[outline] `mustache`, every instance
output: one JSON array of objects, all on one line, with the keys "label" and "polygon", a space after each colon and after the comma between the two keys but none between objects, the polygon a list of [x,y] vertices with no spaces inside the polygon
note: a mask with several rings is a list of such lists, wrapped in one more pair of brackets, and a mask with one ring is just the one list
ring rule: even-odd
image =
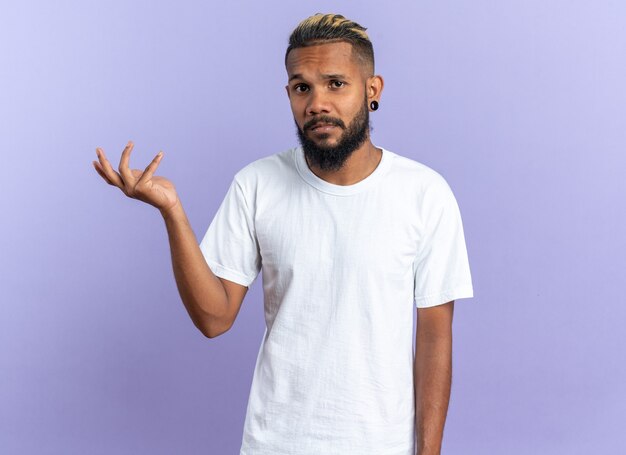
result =
[{"label": "mustache", "polygon": [[321,115],[310,120],[303,125],[303,130],[308,130],[316,124],[321,122],[331,124],[339,127],[345,130],[345,124],[341,119],[337,119],[326,115]]}]

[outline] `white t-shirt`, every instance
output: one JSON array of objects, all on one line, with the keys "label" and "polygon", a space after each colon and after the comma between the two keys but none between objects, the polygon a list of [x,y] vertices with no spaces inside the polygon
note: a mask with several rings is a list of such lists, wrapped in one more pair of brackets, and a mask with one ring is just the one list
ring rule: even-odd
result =
[{"label": "white t-shirt", "polygon": [[384,149],[381,161],[370,175],[353,185],[332,184],[316,176],[308,167],[301,146],[254,161],[237,172],[224,199],[201,242],[200,248],[213,274],[248,287],[262,270],[266,330],[257,357],[247,408],[240,455],[414,455],[415,428],[413,322],[414,306],[423,308],[474,296],[460,212],[455,198],[445,179],[430,167]]}]

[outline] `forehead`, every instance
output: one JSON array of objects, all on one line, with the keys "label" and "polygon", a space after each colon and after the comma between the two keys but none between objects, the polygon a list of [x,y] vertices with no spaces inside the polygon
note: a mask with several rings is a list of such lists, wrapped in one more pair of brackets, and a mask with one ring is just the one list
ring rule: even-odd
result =
[{"label": "forehead", "polygon": [[287,72],[289,77],[297,74],[313,76],[317,74],[349,74],[354,75],[359,71],[359,67],[352,53],[352,44],[345,42],[334,42],[314,45],[295,49],[289,52],[286,63]]}]

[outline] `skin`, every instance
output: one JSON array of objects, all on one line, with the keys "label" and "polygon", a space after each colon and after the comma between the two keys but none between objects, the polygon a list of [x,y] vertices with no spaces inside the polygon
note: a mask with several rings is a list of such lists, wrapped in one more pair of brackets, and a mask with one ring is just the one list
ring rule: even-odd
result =
[{"label": "skin", "polygon": [[440,455],[444,429],[450,397],[452,372],[452,327],[454,300],[443,304],[427,308],[417,308],[418,317],[416,333],[416,344],[414,364],[414,376],[417,444],[415,452],[419,455]]},{"label": "skin", "polygon": [[168,232],[174,273],[181,298],[195,326],[207,337],[214,338],[230,329],[240,309],[248,288],[237,283],[216,276],[207,265],[173,183],[166,178],[154,175],[163,156],[163,152],[159,152],[144,170],[129,168],[131,151],[135,145],[130,140],[122,152],[117,172],[113,168],[101,147],[95,148],[98,160],[92,162],[96,171],[107,184],[119,188],[127,197],[140,200],[157,208],[163,217]]},{"label": "skin", "polygon": [[[248,288],[215,276],[206,266],[173,184],[165,178],[154,174],[164,154],[159,153],[144,170],[129,168],[129,161],[133,144],[130,140],[122,153],[117,173],[113,168],[100,147],[96,149],[98,161],[93,161],[94,168],[105,182],[120,189],[128,197],[140,200],[157,208],[164,217],[170,236],[177,280],[183,296],[190,289],[206,288],[205,293],[211,297],[202,300],[216,303],[212,309],[191,306],[192,298],[183,299],[191,317],[202,332],[211,338],[226,332],[233,324]],[[380,101],[383,85],[383,79],[353,57],[350,43],[336,42],[291,50],[287,60],[288,85],[286,89],[295,121],[301,129],[308,122],[322,114],[341,119],[348,126],[361,107],[366,95],[368,105],[373,100]],[[416,455],[439,455],[451,389],[453,301],[432,307],[417,309],[418,317],[414,366],[417,448]],[[314,167],[310,168],[318,177],[337,185],[351,185],[370,175],[380,162],[383,151],[373,145],[369,138],[348,157],[343,167],[336,171],[325,171]],[[314,141],[332,145],[338,142],[343,129],[336,127],[321,131],[305,131]],[[210,323],[205,316],[211,314]]]},{"label": "skin", "polygon": [[[285,88],[288,96],[295,121],[301,130],[315,142],[325,145],[336,145],[344,130],[336,126],[322,131],[305,130],[304,125],[322,115],[330,116],[342,120],[345,126],[349,125],[362,106],[366,94],[368,106],[373,99],[379,102],[384,83],[382,77],[378,75],[367,76],[367,68],[353,56],[351,43],[335,42],[294,49],[287,56],[286,67],[288,75],[288,84]],[[342,169],[335,171],[323,170],[308,163],[312,171],[319,177],[331,183],[342,185],[351,185],[370,175],[378,165],[382,157],[382,150],[373,145],[368,133],[368,139],[348,157]]]}]

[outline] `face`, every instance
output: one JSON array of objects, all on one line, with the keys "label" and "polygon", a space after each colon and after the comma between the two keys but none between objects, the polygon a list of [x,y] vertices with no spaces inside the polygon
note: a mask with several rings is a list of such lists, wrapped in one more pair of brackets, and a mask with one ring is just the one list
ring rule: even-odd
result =
[{"label": "face", "polygon": [[294,49],[289,54],[287,60],[287,70],[289,81],[286,87],[300,142],[307,158],[310,163],[324,170],[337,170],[341,168],[348,157],[369,138],[369,103],[368,94],[375,94],[371,99],[376,99],[380,91],[379,77],[367,78],[362,67],[352,55],[351,43],[337,42]]}]

